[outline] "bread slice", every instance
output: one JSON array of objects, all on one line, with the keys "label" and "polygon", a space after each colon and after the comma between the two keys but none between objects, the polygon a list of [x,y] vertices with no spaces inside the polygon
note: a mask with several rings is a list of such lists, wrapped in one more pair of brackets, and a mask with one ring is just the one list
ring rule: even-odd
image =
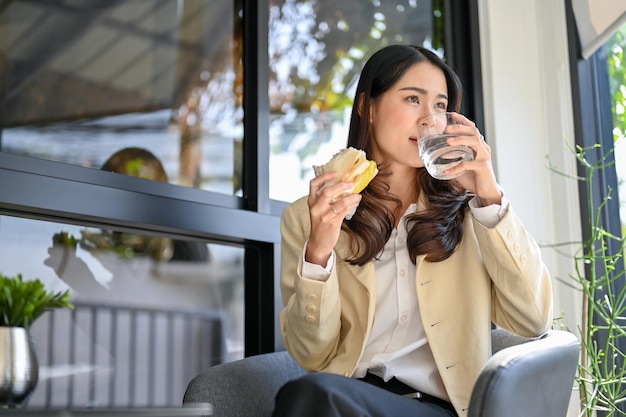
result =
[{"label": "bread slice", "polygon": [[377,165],[374,161],[368,160],[364,151],[351,147],[342,149],[334,155],[329,162],[320,166],[313,166],[314,171],[316,176],[333,171],[337,171],[337,176],[325,184],[322,188],[333,185],[341,181],[349,182],[353,183],[353,188],[343,195],[360,193],[371,181],[378,173]]}]

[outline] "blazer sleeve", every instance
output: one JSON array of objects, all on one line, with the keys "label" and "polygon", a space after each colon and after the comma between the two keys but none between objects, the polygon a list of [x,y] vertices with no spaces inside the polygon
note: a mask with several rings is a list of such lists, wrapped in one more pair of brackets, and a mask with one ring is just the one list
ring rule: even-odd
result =
[{"label": "blazer sleeve", "polygon": [[308,207],[305,201],[300,200],[286,208],[281,217],[281,260],[280,281],[283,304],[283,308],[279,315],[279,321],[282,338],[288,351],[300,366],[306,370],[313,371],[324,369],[336,354],[340,338],[341,318],[341,305],[335,264],[330,276],[326,282],[302,278],[302,252],[310,230]]},{"label": "blazer sleeve", "polygon": [[474,230],[482,253],[484,265],[492,280],[492,320],[496,325],[519,335],[528,337],[537,336],[547,331],[552,326],[553,312],[553,300],[551,279],[547,268],[543,261],[541,252],[536,242],[527,231],[510,205],[507,212],[494,228],[487,228],[474,219]]}]

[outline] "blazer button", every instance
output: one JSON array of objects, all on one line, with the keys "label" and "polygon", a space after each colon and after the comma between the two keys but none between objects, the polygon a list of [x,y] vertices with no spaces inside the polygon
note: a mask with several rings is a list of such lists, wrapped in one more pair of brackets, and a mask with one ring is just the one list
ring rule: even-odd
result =
[{"label": "blazer button", "polygon": [[528,258],[526,254],[524,253],[520,255],[520,261],[521,263],[525,263],[526,262]]},{"label": "blazer button", "polygon": [[313,301],[317,300],[318,297],[317,296],[315,293],[308,293],[307,296],[308,299]]},{"label": "blazer button", "polygon": [[306,306],[306,308],[307,312],[311,313],[315,313],[318,310],[316,306],[310,304]]},{"label": "blazer button", "polygon": [[310,323],[313,323],[315,321],[315,317],[312,315],[307,315],[305,318],[306,321]]}]

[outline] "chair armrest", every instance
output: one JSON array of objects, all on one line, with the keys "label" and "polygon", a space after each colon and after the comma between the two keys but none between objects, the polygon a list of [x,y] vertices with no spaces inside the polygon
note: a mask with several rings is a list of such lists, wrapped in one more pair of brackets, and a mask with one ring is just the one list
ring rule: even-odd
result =
[{"label": "chair armrest", "polygon": [[566,416],[570,399],[579,357],[579,342],[574,334],[559,330],[551,330],[539,338],[504,348],[496,353],[489,359],[478,378],[471,396],[468,417],[474,417],[557,417]]},{"label": "chair armrest", "polygon": [[214,366],[206,370],[197,376],[189,383],[184,396],[183,403],[211,403],[215,416],[224,417],[270,417],[274,408],[275,395],[284,383],[305,373],[289,355],[286,351],[281,351],[253,356],[239,360]]},{"label": "chair armrest", "polygon": [[506,348],[539,339],[545,335],[540,336],[536,337],[525,337],[514,334],[500,328],[494,328],[491,332],[492,355],[501,350]]}]

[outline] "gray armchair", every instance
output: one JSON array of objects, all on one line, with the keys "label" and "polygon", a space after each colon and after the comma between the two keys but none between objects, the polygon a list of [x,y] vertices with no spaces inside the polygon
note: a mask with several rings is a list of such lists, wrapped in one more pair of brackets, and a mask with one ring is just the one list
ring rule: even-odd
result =
[{"label": "gray armchair", "polygon": [[[496,328],[492,333],[492,347],[494,353],[483,369],[473,390],[469,410],[469,417],[566,417],[579,355],[579,342],[572,333],[553,329],[541,337],[529,339],[516,336]],[[254,356],[209,368],[191,381],[184,396],[184,403],[212,403],[215,417],[270,417],[273,409],[275,394],[284,383],[305,373],[286,352],[282,351]]]}]

